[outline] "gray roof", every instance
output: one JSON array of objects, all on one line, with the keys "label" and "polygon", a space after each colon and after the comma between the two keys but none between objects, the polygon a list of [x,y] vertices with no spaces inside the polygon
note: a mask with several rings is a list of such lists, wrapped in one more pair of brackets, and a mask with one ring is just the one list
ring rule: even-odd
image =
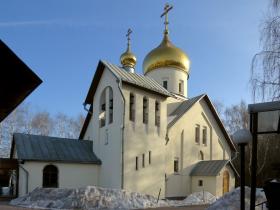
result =
[{"label": "gray roof", "polygon": [[182,102],[181,103],[169,116],[170,119],[172,119],[168,124],[168,128],[169,128],[173,125],[174,125],[177,120],[186,112],[198,101],[203,97],[206,95],[204,94],[194,97]]},{"label": "gray roof", "polygon": [[220,171],[221,171],[223,167],[229,163],[231,163],[227,160],[210,160],[208,161],[201,161],[196,164],[192,170],[190,174],[190,176],[217,176]]},{"label": "gray roof", "polygon": [[99,82],[105,68],[106,67],[110,70],[117,79],[125,83],[136,86],[137,87],[142,88],[148,91],[151,91],[164,96],[166,97],[170,96],[174,96],[173,95],[153,79],[147,76],[141,75],[140,74],[127,72],[124,68],[120,67],[117,66],[105,61],[99,61],[97,68],[92,81],[87,95],[85,100],[85,104],[91,104]]},{"label": "gray roof", "polygon": [[110,63],[105,61],[101,61],[104,65],[112,71],[115,76],[116,76],[124,82],[144,88],[148,90],[151,90],[156,92],[167,96],[171,96],[171,93],[164,88],[163,86],[158,83],[153,79],[147,76],[141,75],[136,73],[132,73],[127,71],[123,68]]},{"label": "gray roof", "polygon": [[72,139],[61,138],[44,136],[15,133],[13,137],[13,143],[17,152],[17,156],[19,160],[39,161],[56,161],[63,162],[80,163],[84,163],[101,164],[101,161],[97,157],[92,150],[93,148],[92,141]]}]

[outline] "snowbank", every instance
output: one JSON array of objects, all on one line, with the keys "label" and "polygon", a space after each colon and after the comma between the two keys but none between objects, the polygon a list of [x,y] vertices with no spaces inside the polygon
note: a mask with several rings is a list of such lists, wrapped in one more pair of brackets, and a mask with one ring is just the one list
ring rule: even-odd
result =
[{"label": "snowbank", "polygon": [[100,188],[102,187],[87,186],[89,187],[77,189],[65,189],[37,188],[30,193],[22,197],[20,197],[11,201],[10,204],[19,206],[33,208],[56,209],[121,209],[131,209],[142,208],[155,207],[168,206],[167,202],[160,200],[157,204],[157,199],[152,196],[123,190]]},{"label": "snowbank", "polygon": [[87,188],[71,189],[37,188],[30,193],[22,197],[13,200],[9,203],[13,205],[31,208],[52,209],[84,209],[88,210],[95,209],[135,209],[142,208],[140,209],[148,208],[172,206],[183,206],[201,204],[208,203],[212,203],[217,199],[210,192],[197,192],[190,195],[185,199],[181,201],[167,200],[166,201],[160,200],[157,203],[157,198],[144,194],[115,189],[110,189],[92,186],[85,187]]},{"label": "snowbank", "polygon": [[216,201],[216,197],[210,193],[208,192],[197,192],[190,194],[188,197],[181,201],[172,201],[170,200],[166,202],[168,202],[170,206],[186,206],[191,205],[206,204],[210,204]]},{"label": "snowbank", "polygon": [[[230,192],[225,194],[224,196],[220,198],[210,206],[207,210],[218,210],[216,209],[223,210],[239,210],[240,208],[240,188],[236,188],[236,189]],[[266,201],[266,198],[264,192],[261,191],[261,189],[257,189],[256,192],[256,204],[262,203],[262,202]],[[250,205],[250,189],[249,187],[245,187],[245,209],[249,209]],[[262,208],[263,207],[260,206],[256,207],[256,210],[261,210]],[[263,210],[266,210],[265,204]]]}]

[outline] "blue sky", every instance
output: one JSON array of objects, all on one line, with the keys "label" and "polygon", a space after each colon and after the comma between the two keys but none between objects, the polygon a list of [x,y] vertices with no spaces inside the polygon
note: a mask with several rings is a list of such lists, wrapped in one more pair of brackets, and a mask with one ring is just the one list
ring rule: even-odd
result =
[{"label": "blue sky", "polygon": [[[0,38],[43,80],[43,84],[25,100],[33,105],[36,109],[49,111],[54,114],[60,112],[73,116],[84,112],[82,105],[85,98],[97,65],[98,60],[102,59],[119,65],[119,57],[126,47],[126,39],[125,35],[128,28],[132,28],[132,50],[137,56],[137,72],[142,74],[142,63],[146,54],[161,42],[164,26],[160,15],[166,2],[161,0],[146,0],[132,1],[127,0],[111,1],[105,0],[99,1],[87,0],[50,0],[46,1],[30,0],[12,0],[6,1],[0,0]],[[212,100],[219,100],[227,106],[238,103],[242,99],[251,102],[251,96],[249,83],[251,59],[255,53],[259,51],[260,26],[263,21],[268,7],[267,1],[259,0],[194,0],[178,1],[169,1],[174,7],[169,16],[170,37],[173,43],[185,51],[189,56],[192,62],[188,88],[190,97],[206,92]]]}]

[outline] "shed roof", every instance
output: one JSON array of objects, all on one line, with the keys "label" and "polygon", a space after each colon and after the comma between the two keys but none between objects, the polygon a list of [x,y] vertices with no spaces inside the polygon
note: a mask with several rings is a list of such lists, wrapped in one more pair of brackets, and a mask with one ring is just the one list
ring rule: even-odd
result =
[{"label": "shed roof", "polygon": [[227,160],[210,160],[208,161],[202,161],[198,162],[192,170],[190,174],[190,176],[217,176],[220,171],[221,171],[223,167],[229,163],[229,161]]},{"label": "shed roof", "polygon": [[15,133],[13,137],[13,144],[15,147],[17,154],[18,160],[39,161],[53,161],[75,163],[84,163],[101,164],[101,160],[97,158],[97,157],[92,150],[93,148],[92,141],[72,139],[52,137],[36,135],[23,134],[19,133]]},{"label": "shed roof", "polygon": [[39,85],[43,82],[26,64],[22,62],[4,42],[0,39],[0,70],[1,68],[0,77],[0,122],[6,117]]}]

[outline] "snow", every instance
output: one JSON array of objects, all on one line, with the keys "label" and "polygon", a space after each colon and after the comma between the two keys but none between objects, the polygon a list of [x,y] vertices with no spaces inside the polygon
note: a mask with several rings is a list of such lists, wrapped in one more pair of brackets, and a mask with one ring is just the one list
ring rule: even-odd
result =
[{"label": "snow", "polygon": [[150,195],[116,189],[110,189],[92,186],[88,186],[88,187],[76,189],[48,188],[37,188],[27,195],[14,199],[9,204],[13,205],[31,208],[52,209],[85,209],[89,210],[94,209],[138,209],[172,206],[180,206],[193,205],[207,203],[212,203],[217,199],[210,192],[197,192],[190,195],[185,199],[180,201],[168,200],[159,200],[157,203],[157,198]]},{"label": "snow", "polygon": [[[227,193],[222,197],[220,198],[210,206],[207,210],[217,210],[215,209],[224,210],[239,210],[240,208],[240,188],[237,188],[232,191],[228,193]],[[266,198],[264,192],[263,193],[262,189],[257,189],[256,192],[256,204],[262,203],[262,202],[266,201]],[[245,187],[245,209],[249,209],[250,207],[250,189],[249,187]],[[260,206],[255,207],[256,210],[261,210],[262,208],[261,204]],[[263,207],[263,210],[266,210],[265,204]]]}]

